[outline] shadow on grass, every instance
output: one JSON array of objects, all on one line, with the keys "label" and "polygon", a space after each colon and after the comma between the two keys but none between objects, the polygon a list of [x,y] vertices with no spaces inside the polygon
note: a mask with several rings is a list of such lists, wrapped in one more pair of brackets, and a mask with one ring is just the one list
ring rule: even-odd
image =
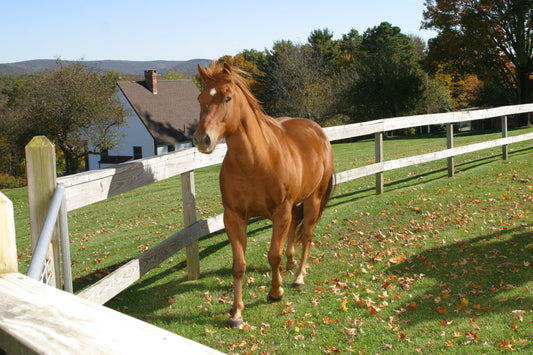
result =
[{"label": "shadow on grass", "polygon": [[[405,178],[395,180],[384,185],[385,193],[408,187],[422,184],[420,180],[423,178],[423,183],[435,181],[447,176],[447,171],[446,160],[442,160],[443,168],[430,171],[426,173],[409,176]],[[376,188],[366,188],[351,192],[334,196],[333,195],[327,207],[333,207],[353,202],[372,195]],[[501,159],[501,157],[497,155],[488,156],[474,160],[469,160],[458,163],[455,164],[456,173],[466,172],[477,167],[494,162],[496,160]],[[512,151],[508,159],[516,159],[525,154],[530,154],[533,149],[532,147]],[[348,184],[351,182],[347,182],[344,184]]]},{"label": "shadow on grass", "polygon": [[[78,277],[74,281],[74,292],[76,293],[93,284],[100,279],[116,270],[135,258],[132,258],[101,268],[95,270],[88,274]],[[224,240],[215,244],[213,240],[224,234],[224,230],[217,232],[203,237],[199,240],[201,249],[199,253],[200,260],[207,258],[221,249],[229,245],[229,240],[224,236]],[[150,276],[150,274],[143,275],[141,279],[143,287],[145,287],[151,283],[176,271],[186,268],[186,261],[184,260],[179,262],[163,273],[160,273],[155,276]],[[270,228],[270,225],[258,224],[256,222],[265,221],[261,218],[255,218],[250,220],[248,228],[248,237],[251,238],[256,234],[260,233]],[[228,256],[231,259],[231,250]]]},{"label": "shadow on grass", "polygon": [[511,230],[476,237],[449,245],[445,245],[425,250],[401,263],[389,268],[387,272],[407,280],[420,278],[422,285],[420,290],[414,283],[412,290],[408,288],[409,282],[405,283],[402,292],[416,293],[411,300],[417,304],[415,309],[410,308],[400,316],[409,321],[410,325],[431,320],[450,319],[476,317],[495,312],[508,314],[515,309],[529,309],[533,303],[532,291],[524,292],[524,284],[533,281],[533,274],[531,268],[533,264],[533,233],[522,226]]},{"label": "shadow on grass", "polygon": [[[199,251],[200,263],[213,257],[215,253],[222,251],[227,254],[226,258],[218,257],[227,262],[214,269],[201,271],[201,276],[199,280],[189,281],[186,271],[186,259],[171,265],[167,261],[163,271],[156,270],[145,275],[135,283],[106,303],[107,307],[121,309],[125,303],[130,314],[145,321],[154,320],[164,322],[165,317],[153,315],[157,310],[169,307],[169,296],[178,297],[183,294],[192,293],[204,294],[208,291],[214,293],[228,293],[228,302],[233,299],[233,287],[231,283],[233,279],[231,268],[232,255],[228,240],[222,231],[200,239],[200,244],[205,246]],[[75,289],[79,290],[93,283],[95,279],[99,279],[128,262],[128,260],[108,267],[104,269],[100,269],[75,281]],[[252,239],[257,235],[272,227],[261,219],[257,218],[250,221],[248,237]],[[253,265],[248,265],[247,275],[257,278],[264,273],[270,271],[270,267],[266,264],[261,266]],[[179,312],[179,319],[188,318],[201,325],[200,314],[183,314]],[[253,302],[247,303],[247,308],[260,304],[266,303],[266,299],[259,298]],[[220,325],[224,327],[227,320],[225,316]],[[217,241],[216,237],[222,237],[223,241]],[[173,313],[172,320],[175,321],[176,313]],[[212,324],[213,318],[205,321]],[[217,283],[217,279],[226,281]],[[228,304],[228,313],[232,305]]]}]

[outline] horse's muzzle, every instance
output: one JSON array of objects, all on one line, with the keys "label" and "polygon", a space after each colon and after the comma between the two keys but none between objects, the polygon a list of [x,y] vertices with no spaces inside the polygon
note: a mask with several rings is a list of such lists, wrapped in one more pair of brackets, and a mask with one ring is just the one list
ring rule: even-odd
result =
[{"label": "horse's muzzle", "polygon": [[193,137],[193,143],[197,148],[200,152],[208,154],[212,153],[213,150],[211,138],[209,136],[205,131],[201,132],[196,131]]}]

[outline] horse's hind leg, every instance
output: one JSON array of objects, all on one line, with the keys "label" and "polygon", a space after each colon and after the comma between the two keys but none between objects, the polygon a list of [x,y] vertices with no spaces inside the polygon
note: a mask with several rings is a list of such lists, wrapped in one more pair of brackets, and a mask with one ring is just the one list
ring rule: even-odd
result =
[{"label": "horse's hind leg", "polygon": [[287,270],[291,269],[297,266],[297,262],[295,260],[295,248],[298,241],[296,234],[296,229],[300,219],[302,218],[301,213],[299,207],[295,205],[292,209],[292,216],[291,225],[288,234],[286,254],[287,261],[286,266]]},{"label": "horse's hind leg", "polygon": [[322,195],[316,192],[303,202],[303,222],[301,230],[302,254],[300,263],[296,278],[292,286],[295,288],[302,288],[304,285],[304,281],[306,274],[306,265],[315,225],[321,213],[321,199]]}]

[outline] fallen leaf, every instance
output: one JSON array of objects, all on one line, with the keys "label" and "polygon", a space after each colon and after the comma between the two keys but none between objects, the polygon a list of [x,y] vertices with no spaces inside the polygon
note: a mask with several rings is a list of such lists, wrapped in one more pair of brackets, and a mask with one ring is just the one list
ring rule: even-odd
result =
[{"label": "fallen leaf", "polygon": [[347,298],[345,298],[342,303],[341,307],[344,312],[348,311],[347,304],[347,300],[348,302]]},{"label": "fallen leaf", "polygon": [[454,322],[448,318],[448,320],[439,320],[439,322],[440,322],[442,326],[448,326],[452,324]]},{"label": "fallen leaf", "polygon": [[447,347],[451,347],[455,345],[455,341],[454,340],[450,340],[448,341],[444,341],[444,343]]},{"label": "fallen leaf", "polygon": [[504,349],[507,351],[513,351],[515,350],[515,346],[510,340],[504,339],[502,342],[498,343],[498,348],[503,349]]},{"label": "fallen leaf", "polygon": [[443,314],[447,312],[447,309],[442,307],[438,307],[434,310],[437,312],[441,314]]},{"label": "fallen leaf", "polygon": [[467,331],[466,330],[465,335],[469,340],[474,341],[479,338],[479,337],[476,332],[472,331]]},{"label": "fallen leaf", "polygon": [[523,315],[527,312],[523,310],[513,310],[515,311],[510,312],[514,314],[519,318],[520,322],[523,322]]},{"label": "fallen leaf", "polygon": [[479,330],[480,330],[480,326],[477,323],[475,318],[472,318],[470,322],[469,321],[469,325],[473,327],[474,329]]}]

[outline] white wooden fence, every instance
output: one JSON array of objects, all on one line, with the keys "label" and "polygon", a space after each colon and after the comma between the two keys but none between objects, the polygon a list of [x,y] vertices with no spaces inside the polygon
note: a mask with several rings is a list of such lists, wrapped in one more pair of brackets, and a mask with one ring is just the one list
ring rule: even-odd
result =
[{"label": "white wooden fence", "polygon": [[[78,296],[93,302],[77,302],[70,298],[64,300],[76,311],[88,316],[90,312],[96,312],[101,319],[108,320],[118,330],[123,322],[132,323],[114,314],[110,315],[93,303],[103,304],[136,281],[147,272],[181,249],[188,246],[188,265],[190,278],[199,278],[198,239],[224,228],[221,214],[196,222],[196,207],[194,183],[194,169],[221,163],[227,149],[224,144],[219,145],[212,155],[203,155],[193,148],[187,150],[125,163],[114,167],[55,179],[55,174],[42,173],[52,169],[42,164],[53,161],[53,149],[50,157],[50,145],[40,139],[36,147],[27,147],[27,155],[36,157],[28,168],[28,180],[34,179],[33,187],[29,187],[32,235],[38,232],[39,221],[46,215],[47,197],[39,195],[43,190],[50,199],[53,189],[48,188],[62,183],[65,187],[65,213],[154,182],[178,175],[182,175],[182,188],[185,228],[81,292]],[[336,184],[375,174],[377,193],[383,193],[383,173],[390,170],[447,158],[449,176],[454,174],[454,156],[502,145],[502,157],[507,160],[507,145],[521,141],[533,139],[533,133],[507,137],[507,116],[533,112],[533,104],[527,104],[472,111],[393,118],[355,124],[326,128],[330,141],[334,141],[375,134],[375,163],[347,171],[339,172],[336,177]],[[43,298],[60,319],[74,324],[83,337],[91,337],[90,332],[99,332],[96,327],[83,330],[82,319],[70,319],[62,310],[62,305],[52,300],[59,296],[54,291],[40,290],[40,286],[32,285],[33,281],[17,273],[16,249],[14,253],[14,230],[12,204],[0,193],[0,275],[0,290],[5,290],[5,296],[0,294],[1,299],[22,290],[37,289],[37,294],[28,294],[27,306],[19,308],[24,312],[39,312],[41,300],[38,293],[51,294]],[[383,132],[413,127],[438,124],[447,125],[447,148],[440,151],[393,160],[385,161],[383,153]],[[459,147],[453,147],[453,123],[501,117],[502,123],[502,138]],[[32,324],[12,324],[9,319],[0,317],[0,344],[12,344],[14,351],[40,352],[29,346],[37,341],[34,337],[27,341],[20,340],[27,332],[17,333],[17,329],[27,329]],[[154,332],[153,339],[160,344],[177,344],[183,340],[164,341],[171,335],[135,323],[136,330],[128,336],[128,341],[143,338],[140,334]],[[187,343],[195,351],[209,353],[214,351],[194,343]],[[35,333],[50,331],[58,325],[43,321],[42,328]],[[55,258],[58,252],[53,247],[49,257]],[[24,303],[24,294],[12,301]],[[103,335],[102,344],[110,344],[110,340]],[[56,344],[60,343],[61,334],[55,334]],[[49,176],[46,182],[36,177]],[[0,307],[12,307],[0,301]],[[59,243],[53,239],[52,245]],[[31,170],[31,164],[37,167]]]},{"label": "white wooden fence", "polygon": [[[507,144],[533,139],[533,133],[507,137],[507,116],[533,112],[533,104],[527,104],[478,110],[426,115],[400,117],[326,128],[326,133],[331,141],[335,141],[375,134],[376,163],[338,173],[335,178],[338,184],[371,175],[376,175],[376,190],[378,194],[383,193],[383,172],[391,170],[447,158],[449,176],[453,175],[454,167],[454,156],[502,145],[506,159]],[[228,147],[220,143],[212,154],[206,155],[198,152],[196,148],[124,163],[115,167],[58,178],[56,182],[65,185],[66,202],[66,210],[70,211],[88,205],[151,183],[178,175],[182,176],[185,221],[190,224],[158,245],[108,275],[77,295],[101,304],[105,303],[176,252],[206,235],[224,229],[222,214],[195,222],[196,218],[194,183],[194,170],[200,168],[221,163]],[[447,148],[440,151],[388,161],[383,158],[383,136],[384,132],[422,126],[441,124],[447,126]],[[475,144],[458,147],[453,147],[453,123],[499,117],[502,121],[502,138]],[[188,250],[187,261],[193,260],[193,264],[188,264],[190,278],[199,278],[198,250],[196,246]]]}]

